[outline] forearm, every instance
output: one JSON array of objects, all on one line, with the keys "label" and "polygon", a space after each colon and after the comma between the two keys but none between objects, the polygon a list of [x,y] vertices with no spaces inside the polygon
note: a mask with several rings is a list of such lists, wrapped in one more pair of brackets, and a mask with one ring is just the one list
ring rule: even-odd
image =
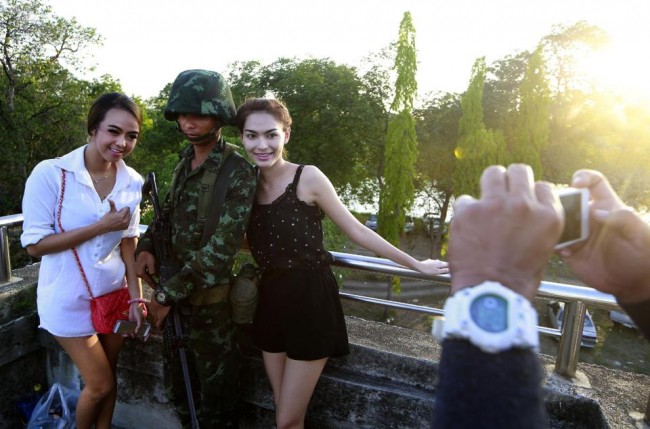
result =
[{"label": "forearm", "polygon": [[138,278],[135,263],[135,251],[137,243],[137,237],[129,237],[127,238],[123,238],[120,245],[122,258],[125,265],[126,279],[129,290],[129,294],[132,299],[142,298],[142,289],[140,279]]},{"label": "forearm", "polygon": [[366,249],[371,251],[380,257],[388,259],[400,265],[410,268],[417,271],[419,262],[414,258],[391,244],[378,234],[377,234],[360,224],[354,234],[350,237],[354,243]]},{"label": "forearm", "polygon": [[41,257],[45,255],[59,252],[73,248],[93,238],[106,232],[102,228],[100,222],[86,226],[64,232],[50,234],[34,244],[27,246],[27,251],[30,256],[35,257]]},{"label": "forearm", "polygon": [[448,339],[443,342],[443,350],[438,371],[438,380],[433,427],[437,429],[448,428],[473,428],[477,427],[492,428],[516,427],[527,428],[544,428],[548,426],[547,416],[545,412],[541,384],[542,374],[538,356],[532,350],[512,349],[494,354],[484,352],[466,340]]}]

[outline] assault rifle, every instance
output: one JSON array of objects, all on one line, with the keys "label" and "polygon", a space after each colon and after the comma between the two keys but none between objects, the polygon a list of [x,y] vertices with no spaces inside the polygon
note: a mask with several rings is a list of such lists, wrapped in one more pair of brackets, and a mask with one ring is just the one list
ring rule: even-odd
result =
[{"label": "assault rifle", "polygon": [[[171,251],[171,226],[168,219],[164,215],[161,208],[156,181],[155,172],[148,172],[141,193],[149,198],[154,208],[154,219],[150,227],[157,265],[158,283],[152,278],[156,288],[178,272],[179,268]],[[169,318],[165,321],[164,338],[170,347],[178,349],[191,419],[192,429],[199,429],[186,354],[187,348],[187,336],[183,332],[178,306],[172,306],[172,321],[170,326]]]}]

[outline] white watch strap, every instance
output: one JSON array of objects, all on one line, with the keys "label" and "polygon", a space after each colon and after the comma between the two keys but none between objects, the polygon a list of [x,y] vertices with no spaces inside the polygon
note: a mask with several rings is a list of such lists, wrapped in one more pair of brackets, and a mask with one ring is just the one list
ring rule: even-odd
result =
[{"label": "white watch strap", "polygon": [[[447,300],[444,307],[445,315],[444,321],[435,320],[431,331],[435,337],[441,340],[447,338],[457,338],[466,339],[482,350],[489,353],[495,353],[513,348],[522,348],[539,350],[539,334],[537,328],[538,318],[535,310],[527,299],[499,283],[488,281],[476,286],[460,290]],[[477,325],[470,314],[470,307],[473,301],[485,294],[492,294],[504,299],[507,303],[507,321],[505,330],[498,332],[490,332]]]}]

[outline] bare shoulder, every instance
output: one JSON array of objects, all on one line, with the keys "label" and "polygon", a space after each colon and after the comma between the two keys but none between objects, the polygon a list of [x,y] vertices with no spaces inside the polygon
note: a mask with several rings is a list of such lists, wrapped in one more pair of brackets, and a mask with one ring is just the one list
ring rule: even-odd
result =
[{"label": "bare shoulder", "polygon": [[317,167],[313,165],[305,165],[301,174],[301,177],[298,186],[297,192],[300,199],[310,204],[318,203],[319,197],[321,197],[324,192],[328,192],[332,186],[326,175]]},{"label": "bare shoulder", "polygon": [[316,192],[324,187],[331,187],[331,183],[325,174],[317,167],[313,165],[305,165],[302,172],[301,177],[300,183],[307,189],[311,192]]},{"label": "bare shoulder", "polygon": [[327,179],[323,172],[317,167],[313,165],[305,165],[301,174],[301,178],[307,181],[320,180]]}]

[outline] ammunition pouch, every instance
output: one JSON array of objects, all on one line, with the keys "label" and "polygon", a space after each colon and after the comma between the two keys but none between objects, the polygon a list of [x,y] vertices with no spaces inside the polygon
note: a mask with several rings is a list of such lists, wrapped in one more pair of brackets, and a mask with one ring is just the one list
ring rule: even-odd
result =
[{"label": "ammunition pouch", "polygon": [[188,302],[192,305],[197,306],[202,306],[227,301],[230,291],[230,283],[222,284],[213,287],[201,289],[195,289],[188,298]]}]

